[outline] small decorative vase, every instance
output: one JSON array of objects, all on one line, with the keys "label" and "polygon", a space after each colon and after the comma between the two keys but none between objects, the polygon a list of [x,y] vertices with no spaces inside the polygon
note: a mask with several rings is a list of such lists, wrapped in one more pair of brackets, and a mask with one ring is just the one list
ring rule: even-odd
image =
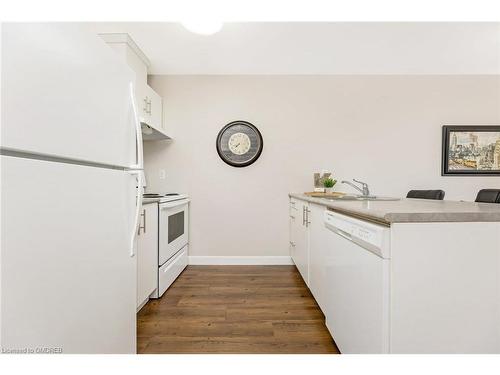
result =
[{"label": "small decorative vase", "polygon": [[330,194],[332,192],[333,188],[325,188],[325,193]]}]

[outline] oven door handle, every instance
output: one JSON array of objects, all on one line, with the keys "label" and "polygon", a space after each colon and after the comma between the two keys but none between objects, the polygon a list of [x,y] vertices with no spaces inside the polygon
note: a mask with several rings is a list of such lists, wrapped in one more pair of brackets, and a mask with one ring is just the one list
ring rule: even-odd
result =
[{"label": "oven door handle", "polygon": [[184,205],[190,202],[190,200],[188,199],[185,199],[181,200],[172,202],[164,203],[160,203],[160,209],[167,209]]}]

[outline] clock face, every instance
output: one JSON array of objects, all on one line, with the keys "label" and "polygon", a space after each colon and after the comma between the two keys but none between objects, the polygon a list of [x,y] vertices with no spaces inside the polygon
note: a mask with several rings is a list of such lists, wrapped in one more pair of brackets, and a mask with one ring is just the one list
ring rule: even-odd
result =
[{"label": "clock face", "polygon": [[257,160],[261,153],[263,148],[263,139],[258,129],[253,125],[245,121],[235,121],[224,126],[218,135],[216,145],[218,153],[222,160],[231,166],[240,167],[248,166]]},{"label": "clock face", "polygon": [[249,136],[247,134],[239,132],[234,134],[230,136],[228,143],[229,150],[233,153],[237,155],[243,155],[247,153],[250,149],[251,143]]}]

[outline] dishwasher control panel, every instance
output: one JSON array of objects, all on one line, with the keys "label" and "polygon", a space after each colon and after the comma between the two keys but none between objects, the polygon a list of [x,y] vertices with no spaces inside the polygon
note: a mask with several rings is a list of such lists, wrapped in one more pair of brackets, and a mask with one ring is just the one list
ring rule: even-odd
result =
[{"label": "dishwasher control panel", "polygon": [[324,217],[325,224],[327,227],[343,237],[357,243],[376,254],[384,258],[389,258],[390,251],[390,228],[355,218],[335,212],[327,210]]}]

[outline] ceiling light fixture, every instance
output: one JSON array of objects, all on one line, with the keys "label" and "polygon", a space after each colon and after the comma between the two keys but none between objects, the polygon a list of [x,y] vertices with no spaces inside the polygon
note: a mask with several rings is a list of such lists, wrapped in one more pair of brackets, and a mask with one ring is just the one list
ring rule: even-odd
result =
[{"label": "ceiling light fixture", "polygon": [[209,20],[191,20],[186,22],[182,22],[182,24],[185,28],[191,32],[203,35],[211,35],[216,33],[222,29],[223,23],[219,21]]}]

